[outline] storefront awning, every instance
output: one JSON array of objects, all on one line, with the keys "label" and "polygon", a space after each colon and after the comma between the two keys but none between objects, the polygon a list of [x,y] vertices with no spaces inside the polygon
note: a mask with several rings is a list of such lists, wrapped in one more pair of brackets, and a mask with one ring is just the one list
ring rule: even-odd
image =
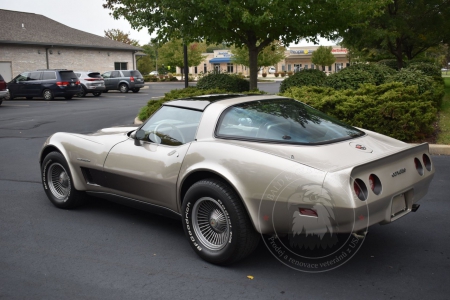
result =
[{"label": "storefront awning", "polygon": [[231,62],[231,58],[230,57],[227,57],[223,58],[214,58],[209,61],[211,63],[229,63]]}]

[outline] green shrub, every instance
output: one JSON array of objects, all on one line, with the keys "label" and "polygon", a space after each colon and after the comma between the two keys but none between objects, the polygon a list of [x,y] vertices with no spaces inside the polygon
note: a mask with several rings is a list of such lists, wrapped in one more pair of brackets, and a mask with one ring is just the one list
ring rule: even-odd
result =
[{"label": "green shrub", "polygon": [[302,70],[287,78],[281,82],[280,87],[280,92],[283,93],[288,89],[292,87],[311,86],[322,86],[327,77],[325,73],[318,70],[309,69],[305,70]]},{"label": "green shrub", "polygon": [[433,124],[436,118],[437,111],[428,93],[419,93],[417,86],[406,86],[397,82],[379,85],[366,84],[355,90],[336,90],[325,87],[303,87],[290,89],[282,95],[296,99],[314,107],[319,110],[351,125],[374,131],[405,141],[416,141],[427,137],[434,131]]},{"label": "green shrub", "polygon": [[214,89],[221,89],[225,90],[229,92],[239,93],[240,92],[249,91],[249,81],[241,78],[237,75],[232,74],[216,73],[209,73],[198,80],[197,87],[199,89],[205,90]]},{"label": "green shrub", "polygon": [[[189,87],[182,89],[176,89],[169,92],[165,94],[163,98],[156,100],[152,100],[148,101],[147,105],[141,108],[139,112],[138,117],[141,121],[145,121],[147,119],[157,110],[161,107],[163,103],[172,100],[179,99],[183,99],[197,96],[213,94],[233,94],[222,89],[199,89],[196,87]],[[265,94],[267,92],[256,90],[249,91],[243,92],[243,94],[252,95],[261,94]]]},{"label": "green shrub", "polygon": [[360,70],[365,71],[369,73],[374,77],[376,85],[379,85],[385,83],[386,78],[391,75],[395,74],[395,70],[385,65],[381,64],[377,64],[373,63],[369,64],[363,63],[357,63],[359,64],[354,64],[346,68],[348,70]]},{"label": "green shrub", "polygon": [[144,75],[143,77],[145,82],[155,82],[157,81],[157,77],[153,75]]},{"label": "green shrub", "polygon": [[407,69],[409,70],[416,71],[422,71],[425,75],[433,77],[441,78],[442,76],[440,68],[433,64],[422,62],[414,62],[409,65]]},{"label": "green shrub", "polygon": [[351,89],[358,89],[361,84],[371,83],[369,84],[376,84],[375,77],[370,73],[366,71],[358,69],[345,68],[337,73],[333,73],[326,78],[324,85],[338,90]]},{"label": "green shrub", "polygon": [[[386,59],[378,61],[378,64],[381,64],[389,67],[395,70],[398,70],[398,64],[396,59]],[[407,61],[403,61],[403,68],[406,68],[408,66],[408,62]]]},{"label": "green shrub", "polygon": [[435,78],[425,75],[422,71],[406,68],[387,78],[386,82],[398,82],[402,83],[406,86],[413,86],[417,87],[419,94],[426,94],[426,97],[430,99],[438,109],[441,105],[444,94],[445,94],[443,81],[441,77]]}]

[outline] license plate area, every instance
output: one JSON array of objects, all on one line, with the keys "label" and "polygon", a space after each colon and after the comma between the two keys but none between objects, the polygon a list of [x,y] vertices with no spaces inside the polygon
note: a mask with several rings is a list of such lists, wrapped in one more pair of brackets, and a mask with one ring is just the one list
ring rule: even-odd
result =
[{"label": "license plate area", "polygon": [[412,189],[411,189],[395,196],[392,198],[391,207],[391,221],[393,221],[405,215],[410,212],[412,207],[413,201],[413,197],[414,193]]}]

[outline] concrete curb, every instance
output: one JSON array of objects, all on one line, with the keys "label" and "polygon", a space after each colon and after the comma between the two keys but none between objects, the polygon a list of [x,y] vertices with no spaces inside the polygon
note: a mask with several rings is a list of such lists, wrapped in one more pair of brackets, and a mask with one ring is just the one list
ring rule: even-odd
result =
[{"label": "concrete curb", "polygon": [[[433,144],[429,144],[429,151],[431,155],[449,155],[450,157],[450,145]],[[143,123],[143,122],[138,119],[138,117],[136,117],[134,121],[134,124],[139,125]]]}]

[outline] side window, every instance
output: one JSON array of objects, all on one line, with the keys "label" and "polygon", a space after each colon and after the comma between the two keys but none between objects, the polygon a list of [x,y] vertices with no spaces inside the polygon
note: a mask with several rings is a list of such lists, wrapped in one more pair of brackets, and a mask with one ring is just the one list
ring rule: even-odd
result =
[{"label": "side window", "polygon": [[43,78],[41,79],[46,80],[56,80],[56,73],[54,72],[43,72]]},{"label": "side window", "polygon": [[107,72],[101,75],[103,76],[101,77],[106,78],[110,78],[111,74],[111,72]]},{"label": "side window", "polygon": [[31,72],[28,78],[28,81],[31,81],[40,80],[41,76],[41,73],[43,72]]},{"label": "side window", "polygon": [[117,71],[113,71],[112,73],[111,71],[111,78],[116,78],[121,77],[120,74],[121,73]]},{"label": "side window", "polygon": [[15,78],[16,81],[18,82],[27,81],[30,74],[29,72],[26,72],[22,73]]},{"label": "side window", "polygon": [[78,78],[80,78],[81,74],[82,73],[75,73]]},{"label": "side window", "polygon": [[194,141],[195,137],[202,113],[203,112],[168,106],[164,106],[154,114],[145,124],[141,129],[145,131],[146,135],[146,138],[155,143],[172,146],[177,146]]}]

